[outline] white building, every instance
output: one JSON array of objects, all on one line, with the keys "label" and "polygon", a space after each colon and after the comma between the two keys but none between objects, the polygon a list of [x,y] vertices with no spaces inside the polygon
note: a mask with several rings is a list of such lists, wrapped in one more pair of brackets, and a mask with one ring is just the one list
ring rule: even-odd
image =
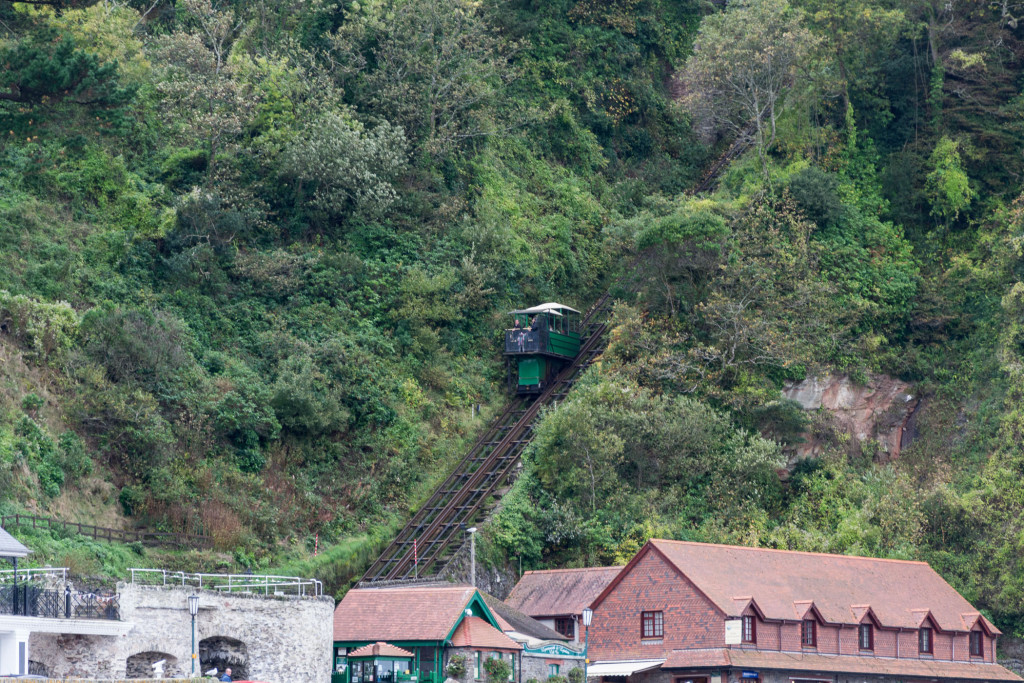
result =
[{"label": "white building", "polygon": [[116,602],[96,595],[72,592],[65,580],[65,570],[18,570],[18,561],[32,552],[0,527],[0,558],[7,558],[13,563],[13,569],[0,571],[0,677],[29,674],[30,650],[30,635],[35,633],[82,635],[103,635],[118,636],[126,632],[127,625],[120,621]]}]

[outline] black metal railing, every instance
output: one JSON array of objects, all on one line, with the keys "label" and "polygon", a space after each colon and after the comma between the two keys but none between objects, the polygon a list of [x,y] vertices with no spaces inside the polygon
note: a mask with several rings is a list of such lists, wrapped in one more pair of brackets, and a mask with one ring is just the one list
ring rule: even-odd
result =
[{"label": "black metal railing", "polygon": [[71,591],[69,587],[62,590],[45,589],[37,585],[29,584],[22,584],[15,586],[0,586],[0,615],[24,616],[65,619],[89,619],[120,620],[119,595],[104,595]]},{"label": "black metal railing", "polygon": [[548,331],[544,329],[532,330],[524,330],[508,329],[505,334],[505,353],[533,353],[545,351],[548,345]]}]

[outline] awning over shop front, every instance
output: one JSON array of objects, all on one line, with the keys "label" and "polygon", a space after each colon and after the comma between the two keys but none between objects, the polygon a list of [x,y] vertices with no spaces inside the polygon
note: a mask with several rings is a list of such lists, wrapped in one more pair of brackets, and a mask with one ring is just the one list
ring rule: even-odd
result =
[{"label": "awning over shop front", "polygon": [[661,659],[655,660],[628,660],[622,661],[600,662],[593,663],[588,666],[587,677],[626,677],[633,674],[654,669],[660,667],[665,660]]}]

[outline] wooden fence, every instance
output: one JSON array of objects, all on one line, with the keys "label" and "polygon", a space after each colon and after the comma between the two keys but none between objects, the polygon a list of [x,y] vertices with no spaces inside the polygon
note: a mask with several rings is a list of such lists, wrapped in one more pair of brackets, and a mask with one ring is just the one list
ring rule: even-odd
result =
[{"label": "wooden fence", "polygon": [[180,533],[117,529],[73,522],[67,522],[46,517],[22,514],[0,515],[0,527],[10,528],[19,527],[37,529],[59,529],[103,541],[125,543],[139,542],[146,546],[180,548],[210,548],[214,545],[212,538],[208,536]]}]

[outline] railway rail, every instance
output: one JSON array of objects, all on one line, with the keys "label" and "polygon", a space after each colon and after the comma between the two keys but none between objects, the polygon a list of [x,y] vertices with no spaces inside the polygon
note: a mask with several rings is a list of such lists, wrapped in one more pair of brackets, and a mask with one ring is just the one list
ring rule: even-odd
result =
[{"label": "railway rail", "polygon": [[[446,572],[463,542],[465,529],[481,521],[487,510],[487,504],[504,483],[508,482],[520,462],[520,456],[533,437],[535,422],[543,408],[565,398],[577,380],[603,350],[612,301],[611,292],[606,292],[588,311],[581,324],[583,342],[579,354],[555,379],[547,389],[537,397],[520,397],[512,401],[474,444],[463,459],[358,581],[360,586],[379,586],[423,580],[436,580]],[[709,190],[728,163],[749,149],[749,137],[741,134],[707,170],[689,193],[696,194]]]},{"label": "railway rail", "polygon": [[443,573],[464,540],[464,529],[479,521],[486,511],[486,505],[504,483],[508,482],[519,464],[521,454],[533,437],[535,421],[544,407],[564,398],[582,373],[602,351],[612,300],[607,292],[588,311],[581,324],[583,344],[573,363],[562,370],[543,393],[536,397],[523,397],[511,402],[474,444],[460,463],[366,572],[360,582],[362,586],[435,578]]}]

